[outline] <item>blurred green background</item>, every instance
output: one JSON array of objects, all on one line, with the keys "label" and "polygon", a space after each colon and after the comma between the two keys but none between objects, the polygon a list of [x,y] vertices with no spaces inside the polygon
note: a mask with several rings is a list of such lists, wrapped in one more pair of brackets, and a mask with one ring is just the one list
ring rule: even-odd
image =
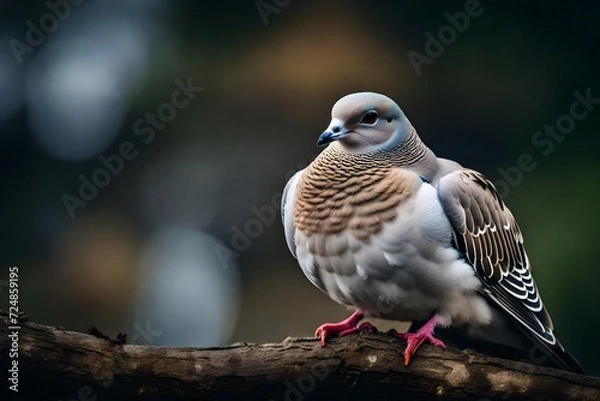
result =
[{"label": "blurred green background", "polygon": [[[110,335],[125,331],[134,344],[206,346],[235,342],[275,342],[290,336],[310,336],[319,324],[345,317],[349,313],[322,294],[306,280],[286,247],[276,205],[287,178],[317,155],[316,139],[329,122],[331,105],[343,95],[361,90],[379,91],[395,99],[433,152],[506,182],[500,171],[513,171],[514,183],[503,192],[523,231],[534,274],[562,342],[592,374],[600,374],[598,265],[600,224],[599,110],[592,110],[550,151],[531,142],[536,132],[569,112],[576,91],[600,98],[598,42],[600,6],[592,2],[481,2],[466,28],[445,38],[444,49],[415,70],[407,53],[426,55],[427,32],[436,37],[451,15],[465,11],[466,2],[372,1],[110,1],[106,0],[52,7],[41,1],[0,1],[0,146],[2,247],[0,284],[2,307],[7,305],[8,266],[19,266],[20,306],[34,321],[84,331],[91,322]],[[534,171],[514,173],[520,156],[527,153],[536,162]],[[87,180],[103,187],[78,193]],[[108,173],[101,160],[111,162],[114,173]],[[130,160],[121,160],[123,145]],[[184,86],[203,87],[180,92]]]}]

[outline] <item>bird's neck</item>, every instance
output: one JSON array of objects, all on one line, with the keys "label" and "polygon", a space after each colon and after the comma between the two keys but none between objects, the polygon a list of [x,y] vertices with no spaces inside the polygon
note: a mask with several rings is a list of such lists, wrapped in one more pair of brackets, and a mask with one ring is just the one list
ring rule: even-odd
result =
[{"label": "bird's neck", "polygon": [[437,174],[439,170],[439,161],[436,155],[422,141],[413,127],[406,140],[397,146],[392,152],[397,155],[395,160],[398,166],[409,170],[432,182],[436,179]]},{"label": "bird's neck", "polygon": [[403,168],[416,173],[429,181],[433,181],[437,173],[439,164],[436,156],[421,140],[413,128],[407,139],[390,150],[366,153],[357,153],[349,151],[339,142],[334,142],[319,155],[315,161],[320,170],[328,170],[332,173],[329,177],[337,177],[351,176],[364,171],[394,168]]}]

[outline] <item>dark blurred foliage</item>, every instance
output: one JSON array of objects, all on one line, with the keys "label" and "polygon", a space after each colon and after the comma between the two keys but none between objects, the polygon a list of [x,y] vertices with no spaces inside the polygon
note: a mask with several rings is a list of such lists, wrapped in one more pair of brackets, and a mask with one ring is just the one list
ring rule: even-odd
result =
[{"label": "dark blurred foliage", "polygon": [[[598,44],[600,8],[597,2],[481,1],[482,12],[417,75],[407,55],[410,50],[425,54],[426,32],[436,35],[448,21],[445,13],[464,11],[466,2],[294,1],[263,18],[254,1],[82,1],[39,44],[23,54],[20,65],[11,47],[11,38],[27,44],[28,20],[39,28],[40,18],[51,12],[43,1],[4,1],[0,3],[0,127],[2,253],[0,259],[7,280],[9,265],[20,268],[20,306],[34,321],[82,330],[91,322],[110,334],[125,330],[138,344],[211,345],[235,341],[278,341],[287,336],[309,336],[318,324],[343,317],[348,313],[309,284],[286,248],[277,210],[273,207],[290,173],[307,164],[317,152],[316,139],[329,122],[330,107],[341,95],[360,90],[379,91],[397,100],[422,137],[439,156],[451,158],[506,183],[501,171],[513,172],[504,194],[524,233],[535,276],[561,340],[593,374],[600,374],[598,288],[600,172],[598,158],[600,110],[593,110],[550,149],[532,144],[535,133],[570,112],[576,91],[600,97]],[[102,179],[100,156],[110,159],[129,141],[136,156],[108,176],[109,183],[70,216],[64,194],[77,197],[83,180]],[[187,80],[202,87],[184,107],[164,106]],[[145,113],[177,113],[161,128],[152,129]],[[534,171],[514,173],[522,154],[530,154],[536,164]],[[6,304],[6,281],[2,282],[2,306]]]}]

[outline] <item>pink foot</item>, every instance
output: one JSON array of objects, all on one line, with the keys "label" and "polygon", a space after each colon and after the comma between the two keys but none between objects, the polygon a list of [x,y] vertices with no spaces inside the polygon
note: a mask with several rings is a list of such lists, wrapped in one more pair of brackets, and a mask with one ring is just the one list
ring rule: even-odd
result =
[{"label": "pink foot", "polygon": [[438,318],[435,314],[427,323],[414,333],[405,333],[391,332],[395,336],[408,342],[404,354],[404,363],[406,367],[409,363],[411,358],[422,343],[427,343],[439,347],[446,347],[444,342],[434,337],[433,332],[438,322]]},{"label": "pink foot", "polygon": [[358,325],[358,322],[365,317],[363,313],[357,310],[348,318],[338,323],[326,323],[318,327],[315,333],[315,337],[319,338],[322,346],[325,347],[328,339],[336,335],[340,337],[364,331],[368,331],[372,333],[376,331],[376,328],[371,324],[367,322]]}]

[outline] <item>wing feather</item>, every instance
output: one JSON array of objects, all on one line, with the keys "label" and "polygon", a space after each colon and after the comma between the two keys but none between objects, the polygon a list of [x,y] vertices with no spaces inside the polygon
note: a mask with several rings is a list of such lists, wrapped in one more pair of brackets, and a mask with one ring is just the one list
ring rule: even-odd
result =
[{"label": "wing feather", "polygon": [[448,174],[439,181],[438,190],[440,201],[455,230],[455,246],[464,254],[466,259],[472,266],[484,285],[484,293],[499,306],[539,339],[550,345],[556,344],[551,320],[541,301],[536,285],[531,275],[529,263],[523,244],[523,237],[514,217],[501,199],[492,183],[480,173],[465,169]]}]

